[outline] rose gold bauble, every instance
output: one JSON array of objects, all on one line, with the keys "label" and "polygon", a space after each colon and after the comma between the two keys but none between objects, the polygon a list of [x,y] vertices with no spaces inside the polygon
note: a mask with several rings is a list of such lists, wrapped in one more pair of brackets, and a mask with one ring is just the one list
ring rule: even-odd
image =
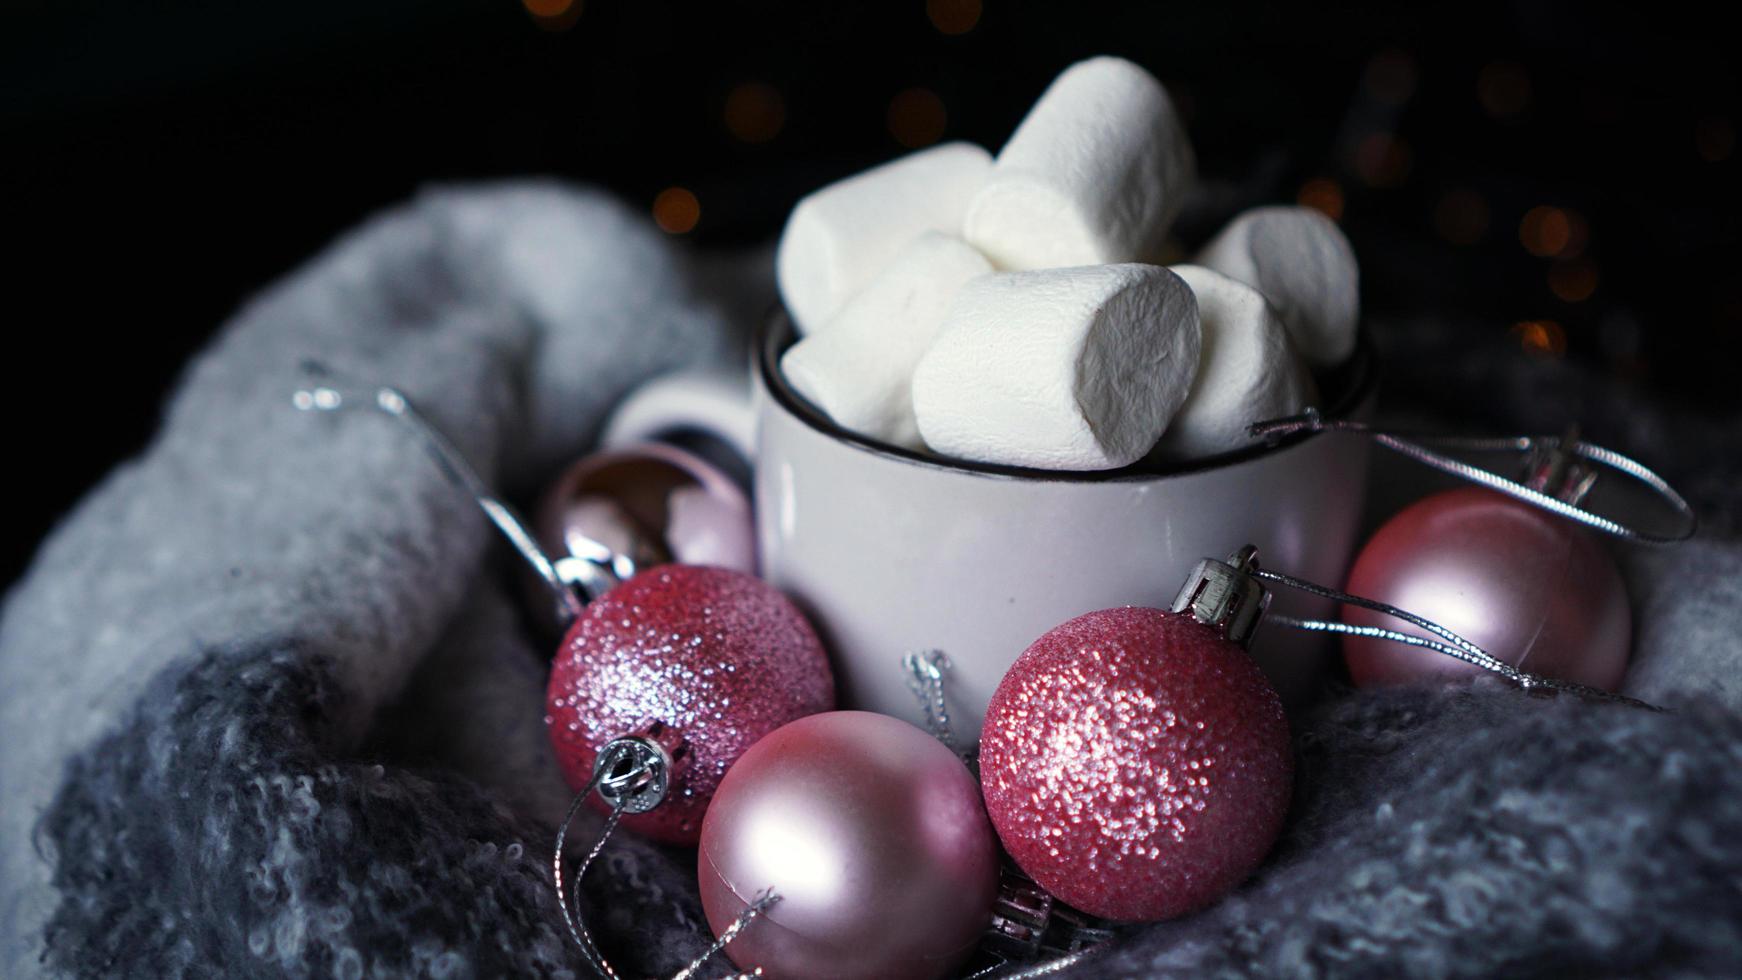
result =
[{"label": "rose gold bauble", "polygon": [[947,977],[971,953],[989,924],[998,882],[998,853],[977,784],[962,761],[936,739],[906,722],[869,712],[843,711],[814,715],[784,726],[756,743],[727,773],[704,820],[698,864],[704,910],[716,935],[730,925],[757,895],[770,887],[781,898],[725,948],[735,965],[777,978],[920,979]]},{"label": "rose gold bauble", "polygon": [[[1631,644],[1631,615],[1627,596],[1611,556],[1586,531],[1567,520],[1486,488],[1463,488],[1435,494],[1408,507],[1383,525],[1357,556],[1347,591],[1410,611],[1465,637],[1498,659],[1532,673],[1613,691],[1620,685]],[[1365,686],[1461,678],[1482,672],[1480,667],[1440,654],[1379,639],[1344,637],[1344,652],[1354,683]],[[1419,629],[1387,615],[1346,606],[1344,621],[1419,634]]]}]

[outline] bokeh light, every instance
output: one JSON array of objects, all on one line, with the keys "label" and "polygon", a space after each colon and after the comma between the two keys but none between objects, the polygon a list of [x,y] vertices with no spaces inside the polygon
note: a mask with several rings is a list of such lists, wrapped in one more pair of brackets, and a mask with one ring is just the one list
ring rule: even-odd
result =
[{"label": "bokeh light", "polygon": [[583,5],[582,0],[521,0],[523,7],[538,26],[546,30],[559,31],[572,27],[579,18]]},{"label": "bokeh light", "polygon": [[1344,212],[1344,196],[1341,186],[1335,181],[1328,178],[1321,177],[1308,180],[1301,187],[1297,195],[1297,204],[1320,211],[1335,221],[1340,221]]},{"label": "bokeh light", "polygon": [[1583,251],[1588,235],[1587,226],[1582,216],[1573,211],[1545,205],[1532,208],[1524,216],[1519,225],[1519,241],[1530,254],[1546,258],[1574,258]]},{"label": "bokeh light", "polygon": [[1564,329],[1558,322],[1551,320],[1530,320],[1517,323],[1512,327],[1512,332],[1525,352],[1538,356],[1557,357],[1564,355],[1566,348],[1566,335]]},{"label": "bokeh light", "polygon": [[887,123],[890,134],[903,146],[915,149],[931,145],[941,139],[947,126],[947,112],[942,99],[934,92],[924,87],[913,87],[900,92],[892,100],[887,111]]},{"label": "bokeh light", "polygon": [[982,5],[980,0],[927,0],[926,9],[928,19],[939,32],[948,35],[960,35],[969,32],[977,25],[982,13]]},{"label": "bokeh light", "polygon": [[759,82],[745,82],[734,87],[727,96],[723,112],[724,122],[729,132],[740,141],[753,144],[770,142],[781,132],[785,122],[785,104],[781,93],[771,85]]},{"label": "bokeh light", "polygon": [[654,222],[664,231],[671,234],[684,234],[694,229],[699,221],[701,212],[699,202],[695,194],[684,187],[678,186],[665,189],[656,196],[651,209]]},{"label": "bokeh light", "polygon": [[1532,102],[1532,85],[1529,77],[1522,66],[1509,62],[1496,62],[1487,65],[1480,70],[1477,81],[1477,93],[1480,103],[1489,114],[1498,119],[1514,119],[1526,113]]},{"label": "bokeh light", "polygon": [[1487,233],[1490,223],[1490,210],[1485,198],[1479,193],[1470,189],[1453,189],[1442,195],[1434,211],[1434,226],[1440,236],[1457,245],[1473,245],[1481,241]]},{"label": "bokeh light", "polygon": [[1405,182],[1411,170],[1413,158],[1410,148],[1403,140],[1389,133],[1373,133],[1362,139],[1356,151],[1355,168],[1365,182],[1374,187],[1396,187]]},{"label": "bokeh light", "polygon": [[1567,303],[1585,302],[1595,291],[1598,284],[1598,274],[1595,265],[1585,259],[1558,262],[1551,267],[1548,276],[1549,287],[1556,297]]}]

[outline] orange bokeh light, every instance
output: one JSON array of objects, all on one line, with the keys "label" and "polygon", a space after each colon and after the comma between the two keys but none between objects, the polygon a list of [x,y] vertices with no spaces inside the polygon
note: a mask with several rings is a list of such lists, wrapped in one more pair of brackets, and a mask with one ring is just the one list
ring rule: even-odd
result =
[{"label": "orange bokeh light", "polygon": [[1569,262],[1557,262],[1550,270],[1548,277],[1549,287],[1556,297],[1567,303],[1583,302],[1594,293],[1598,284],[1598,274],[1595,266],[1587,260],[1574,260]]},{"label": "orange bokeh light", "polygon": [[1340,221],[1343,215],[1345,202],[1342,189],[1336,181],[1322,177],[1308,180],[1301,187],[1297,195],[1297,203],[1303,206],[1319,210],[1334,221]]},{"label": "orange bokeh light", "polygon": [[887,112],[888,129],[897,142],[906,147],[916,149],[936,143],[944,134],[947,124],[947,112],[942,100],[934,91],[921,87],[913,87],[900,92],[892,99]]},{"label": "orange bokeh light", "polygon": [[553,31],[561,31],[573,26],[582,11],[582,0],[521,0],[523,7],[539,27]]},{"label": "orange bokeh light", "polygon": [[1541,356],[1558,357],[1564,354],[1566,349],[1566,337],[1564,329],[1559,323],[1551,320],[1532,320],[1516,323],[1512,329],[1512,333],[1519,338],[1520,345],[1528,353]]},{"label": "orange bokeh light", "polygon": [[982,11],[981,0],[927,0],[926,9],[928,19],[939,32],[948,35],[959,35],[969,32],[978,24]]},{"label": "orange bokeh light", "polygon": [[694,193],[684,187],[671,187],[660,192],[653,201],[652,212],[655,223],[664,231],[671,234],[684,234],[694,229],[698,223],[701,213],[698,199]]},{"label": "orange bokeh light", "polygon": [[1546,258],[1554,257],[1573,258],[1583,251],[1587,235],[1587,228],[1582,216],[1569,210],[1544,205],[1532,208],[1524,216],[1519,225],[1519,239],[1525,249],[1533,255]]},{"label": "orange bokeh light", "polygon": [[785,120],[785,105],[780,92],[771,85],[758,82],[745,82],[734,87],[728,95],[724,107],[724,122],[732,136],[746,143],[765,143],[775,138],[783,128]]}]

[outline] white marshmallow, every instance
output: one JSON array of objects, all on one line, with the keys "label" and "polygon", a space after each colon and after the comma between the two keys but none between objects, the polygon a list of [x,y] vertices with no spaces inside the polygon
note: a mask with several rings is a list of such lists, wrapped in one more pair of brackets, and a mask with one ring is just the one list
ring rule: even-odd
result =
[{"label": "white marshmallow", "polygon": [[912,405],[911,382],[916,365],[935,340],[954,296],[967,281],[991,271],[991,265],[980,253],[953,236],[930,232],[917,239],[897,256],[883,272],[850,299],[838,314],[787,351],[780,364],[787,382],[838,423],[863,435],[910,448],[922,447]]},{"label": "white marshmallow", "polygon": [[1156,455],[1172,459],[1197,458],[1244,447],[1253,441],[1245,429],[1252,422],[1299,412],[1315,400],[1315,386],[1293,349],[1284,325],[1260,293],[1236,280],[1200,266],[1180,265],[1170,268],[1191,289],[1197,301],[1201,331],[1201,346],[1197,372],[1191,391],[1156,447]]},{"label": "white marshmallow", "polygon": [[1333,366],[1354,352],[1359,314],[1358,267],[1351,246],[1334,221],[1315,209],[1289,206],[1253,208],[1235,217],[1195,258],[1196,263],[1256,288],[1277,310],[1301,356],[1312,366]]},{"label": "white marshmallow", "polygon": [[801,199],[791,214],[782,235],[776,259],[778,283],[783,300],[801,335],[831,318],[849,298],[883,270],[903,248],[927,230],[959,235],[965,207],[991,170],[990,156],[983,148],[964,142],[953,142],[924,150],[831,184]]},{"label": "white marshmallow", "polygon": [[1020,270],[1148,260],[1157,252],[1195,174],[1195,158],[1175,109],[1163,86],[1143,68],[1121,58],[1099,57],[1072,65],[1052,83],[999,153],[989,179],[968,207],[962,235],[1002,269]]},{"label": "white marshmallow", "polygon": [[1197,367],[1200,342],[1197,305],[1183,281],[1163,268],[1138,263],[993,274],[973,280],[958,293],[938,340],[922,359],[913,378],[914,409],[925,443],[940,453],[968,460],[1054,469],[1095,470],[1125,467],[1149,450],[1187,395]]}]

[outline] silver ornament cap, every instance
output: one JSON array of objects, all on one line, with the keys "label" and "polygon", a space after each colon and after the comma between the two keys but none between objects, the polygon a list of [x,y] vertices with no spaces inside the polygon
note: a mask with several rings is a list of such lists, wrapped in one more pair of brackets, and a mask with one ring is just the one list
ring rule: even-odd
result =
[{"label": "silver ornament cap", "polygon": [[1187,612],[1200,623],[1221,628],[1229,640],[1243,647],[1248,645],[1270,602],[1271,595],[1251,573],[1257,566],[1257,549],[1249,543],[1237,551],[1225,562],[1207,559],[1200,561],[1176,596],[1171,608],[1176,613]]}]

